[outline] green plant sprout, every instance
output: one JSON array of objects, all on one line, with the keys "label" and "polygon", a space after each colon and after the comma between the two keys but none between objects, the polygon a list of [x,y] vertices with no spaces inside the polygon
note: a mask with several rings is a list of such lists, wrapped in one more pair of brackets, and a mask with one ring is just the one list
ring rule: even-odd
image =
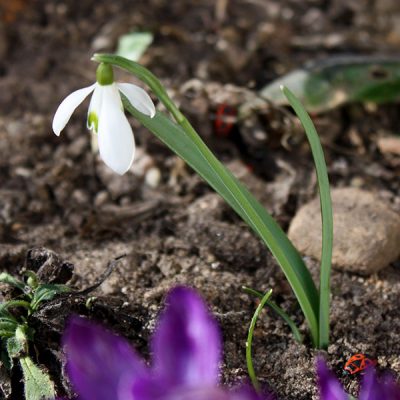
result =
[{"label": "green plant sprout", "polygon": [[[258,235],[270,250],[280,265],[293,291],[302,310],[308,325],[313,346],[317,348],[326,348],[329,343],[329,312],[330,278],[333,229],[332,224],[332,211],[327,172],[322,149],[318,136],[311,120],[301,104],[287,88],[281,88],[303,124],[310,144],[316,168],[322,208],[323,238],[320,287],[318,290],[306,265],[298,252],[279,225],[254,197],[212,153],[189,122],[170,98],[160,81],[147,69],[135,62],[116,55],[96,54],[92,59],[100,64],[97,73],[97,84],[72,93],[61,104],[54,118],[53,126],[58,126],[54,133],[59,134],[68,121],[74,110],[94,88],[96,88],[89,110],[89,126],[97,132],[100,148],[100,155],[107,164],[119,173],[123,173],[129,169],[133,156],[132,140],[128,136],[133,134],[126,128],[125,119],[115,111],[121,99],[125,109],[137,119],[189,165],[209,184]],[[119,84],[115,84],[109,70],[111,66],[122,68],[135,76],[151,89],[172,116],[173,120],[166,114],[159,111],[153,112],[152,104],[140,93],[141,98],[135,98]],[[103,92],[102,103],[110,106],[116,116],[107,116],[107,109],[99,106],[95,99],[96,93]],[[126,133],[123,139],[118,131],[118,120]],[[123,157],[119,157],[117,150],[124,146]],[[113,92],[113,100],[104,94]],[[90,111],[100,110],[94,116]],[[124,165],[119,165],[122,158]],[[103,80],[102,70],[106,76]],[[125,151],[130,146],[130,151]]]},{"label": "green plant sprout", "polygon": [[[272,301],[269,299],[269,295],[265,303],[269,307],[280,317],[285,321],[291,330],[293,335],[295,339],[298,343],[302,343],[304,338],[303,337],[295,323],[285,311]],[[258,298],[262,301],[265,295],[258,291],[248,287],[243,286],[242,288],[245,292]]]},{"label": "green plant sprout", "polygon": [[252,358],[252,343],[253,335],[256,323],[260,313],[268,301],[272,294],[272,289],[270,289],[265,295],[261,295],[261,300],[258,306],[255,311],[251,321],[248,333],[246,344],[246,360],[248,372],[249,376],[254,388],[259,392],[260,388],[255,372],[253,365]]},{"label": "green plant sprout", "polygon": [[23,373],[25,398],[28,400],[38,400],[54,398],[55,394],[54,385],[46,371],[35,364],[30,356],[32,348],[31,347],[34,343],[34,331],[29,325],[29,318],[39,307],[43,301],[47,301],[53,299],[57,294],[70,291],[69,286],[58,284],[43,284],[39,283],[35,273],[31,271],[26,271],[26,283],[5,272],[0,273],[0,283],[5,283],[19,292],[18,296],[9,300],[5,301],[0,304],[0,359],[7,369],[11,370],[15,362],[18,361]]}]

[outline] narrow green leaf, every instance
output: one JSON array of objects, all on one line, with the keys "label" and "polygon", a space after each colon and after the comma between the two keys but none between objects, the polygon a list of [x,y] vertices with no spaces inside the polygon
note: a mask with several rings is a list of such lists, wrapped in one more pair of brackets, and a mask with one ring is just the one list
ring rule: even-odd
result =
[{"label": "narrow green leaf", "polygon": [[32,360],[28,357],[24,357],[19,360],[23,372],[24,382],[25,400],[40,400],[55,399],[55,394],[54,385],[49,376],[46,372],[34,364]]},{"label": "narrow green leaf", "polygon": [[158,112],[154,118],[149,118],[137,111],[126,102],[124,102],[127,110],[194,169],[215,191],[221,195],[238,214],[260,237],[269,248],[281,266],[293,290],[308,323],[314,345],[318,347],[318,293],[310,274],[303,261],[298,253],[279,226],[264,208],[226,168],[209,152],[208,156],[212,161],[212,167],[199,149],[198,145],[193,142],[180,127],[173,123],[169,118]]},{"label": "narrow green leaf", "polygon": [[[13,319],[5,318],[1,317],[3,318],[0,318],[0,331],[3,332],[14,333],[18,325],[18,324],[17,320]],[[1,336],[3,336],[1,332],[0,335]]]},{"label": "narrow green leaf", "polygon": [[34,293],[34,295],[31,303],[31,307],[34,312],[42,301],[47,301],[51,300],[58,294],[63,293],[71,291],[71,288],[66,285],[58,284],[43,284],[38,286]]},{"label": "narrow green leaf", "polygon": [[329,344],[329,321],[330,299],[330,282],[333,240],[333,217],[332,206],[327,169],[324,155],[321,143],[313,122],[301,103],[288,88],[283,87],[283,92],[299,118],[303,126],[310,145],[316,170],[320,196],[322,227],[322,246],[321,257],[319,318],[319,348],[326,348]]},{"label": "narrow green leaf", "polygon": [[1,344],[1,339],[6,339],[10,338],[14,336],[14,334],[11,330],[5,329],[3,330],[0,326],[0,342]]},{"label": "narrow green leaf", "polygon": [[258,306],[255,311],[251,321],[248,333],[246,344],[246,359],[249,376],[256,391],[259,391],[260,388],[255,372],[252,359],[252,345],[253,335],[256,323],[259,315],[261,311],[270,297],[272,293],[272,289],[270,289],[262,298]]},{"label": "narrow green leaf", "polygon": [[[299,330],[294,322],[286,312],[274,302],[270,300],[267,300],[266,305],[269,307],[287,323],[292,332],[295,339],[298,343],[303,343],[303,337]],[[251,288],[243,286],[243,290],[248,293],[255,296],[261,300],[263,299],[264,295],[260,292]]]},{"label": "narrow green leaf", "polygon": [[18,288],[19,289],[23,291],[25,286],[23,282],[17,279],[11,275],[5,272],[1,272],[3,273],[0,273],[0,282],[2,282]]},{"label": "narrow green leaf", "polygon": [[16,318],[10,314],[7,310],[4,309],[0,311],[0,324],[5,323],[11,323],[18,324],[18,322]]},{"label": "narrow green leaf", "polygon": [[25,308],[29,310],[30,308],[30,303],[24,300],[10,300],[0,304],[0,310],[2,311],[7,310],[11,308],[21,307]]}]

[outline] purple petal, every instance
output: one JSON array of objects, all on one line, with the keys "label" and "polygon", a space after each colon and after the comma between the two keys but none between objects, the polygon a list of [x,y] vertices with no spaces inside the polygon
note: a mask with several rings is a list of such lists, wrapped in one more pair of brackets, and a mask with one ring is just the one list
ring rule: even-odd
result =
[{"label": "purple petal", "polygon": [[319,380],[320,394],[320,400],[348,400],[348,396],[344,391],[341,385],[337,379],[327,367],[324,360],[322,358],[318,358],[317,363],[317,371]]},{"label": "purple petal", "polygon": [[374,368],[370,368],[370,369],[366,371],[361,388],[360,393],[360,400],[374,400],[382,397],[382,393],[380,385],[378,383],[376,375]]},{"label": "purple petal", "polygon": [[152,341],[152,346],[154,361],[154,372],[163,383],[170,387],[189,386],[214,387],[218,381],[218,369],[221,352],[221,343],[219,330],[215,320],[209,313],[207,307],[201,298],[194,290],[183,287],[177,287],[171,291],[167,298],[167,305],[160,319]]},{"label": "purple petal", "polygon": [[182,387],[176,390],[170,392],[161,399],[164,400],[266,400],[269,398],[266,396],[262,396],[256,393],[252,388],[248,386],[244,386],[235,390],[230,392],[218,387],[208,387],[200,386],[195,388],[184,388]]},{"label": "purple petal", "polygon": [[242,386],[238,388],[232,392],[229,398],[231,400],[272,400],[273,396],[272,395],[265,392],[261,394],[256,392],[251,386],[247,385],[242,385]]},{"label": "purple petal", "polygon": [[[215,387],[199,387],[195,388],[183,388],[172,391],[165,395],[161,400],[233,400],[228,392],[226,392],[219,388]],[[247,400],[246,398],[242,400]]]},{"label": "purple petal", "polygon": [[376,374],[376,371],[371,367],[366,373],[362,383],[359,399],[362,400],[400,400],[400,388],[396,385],[395,381],[392,376],[388,375],[383,377],[381,381],[378,381]]},{"label": "purple petal", "polygon": [[146,375],[146,368],[134,353],[127,341],[109,332],[103,328],[85,319],[78,317],[72,317],[69,322],[63,338],[67,361],[67,373],[81,400],[117,400],[121,381],[128,376],[132,379],[139,378]]},{"label": "purple petal", "polygon": [[164,399],[166,394],[167,390],[163,384],[151,374],[146,375],[148,376],[144,376],[139,379],[132,380],[128,377],[120,384],[119,398],[126,400],[130,399],[145,400],[153,400]]},{"label": "purple petal", "polygon": [[[154,400],[252,400],[254,398],[236,397],[231,397],[230,394],[215,386],[210,387],[201,385],[195,386],[176,386],[165,387],[156,376],[149,376],[145,378],[135,381],[130,386],[124,385],[124,390],[121,391],[121,399]],[[255,400],[259,400],[257,397]],[[129,384],[128,380],[126,383]]]}]

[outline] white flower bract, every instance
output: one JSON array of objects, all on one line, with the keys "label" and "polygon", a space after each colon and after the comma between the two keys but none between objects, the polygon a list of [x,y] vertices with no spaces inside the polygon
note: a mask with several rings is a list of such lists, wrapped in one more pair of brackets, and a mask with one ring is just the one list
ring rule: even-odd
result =
[{"label": "white flower bract", "polygon": [[102,85],[96,82],[95,84],[75,91],[66,97],[59,106],[54,116],[52,126],[54,133],[58,136],[67,124],[76,108],[82,103],[89,94],[93,92],[88,111],[87,125],[89,129],[98,134],[99,153],[105,164],[117,173],[121,175],[128,171],[132,164],[135,153],[135,143],[133,133],[130,125],[124,113],[120,93],[121,92],[125,95],[133,107],[144,114],[150,117],[154,117],[155,113],[155,107],[149,95],[141,88],[135,85],[127,83],[113,83],[106,85]]}]

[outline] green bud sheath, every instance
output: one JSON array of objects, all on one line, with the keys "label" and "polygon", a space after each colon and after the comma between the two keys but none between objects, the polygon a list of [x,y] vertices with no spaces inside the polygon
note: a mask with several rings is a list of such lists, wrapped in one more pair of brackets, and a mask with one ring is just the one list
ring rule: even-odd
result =
[{"label": "green bud sheath", "polygon": [[97,69],[96,73],[96,77],[98,84],[103,85],[101,86],[111,85],[114,81],[113,69],[111,65],[104,63],[100,63]]}]

